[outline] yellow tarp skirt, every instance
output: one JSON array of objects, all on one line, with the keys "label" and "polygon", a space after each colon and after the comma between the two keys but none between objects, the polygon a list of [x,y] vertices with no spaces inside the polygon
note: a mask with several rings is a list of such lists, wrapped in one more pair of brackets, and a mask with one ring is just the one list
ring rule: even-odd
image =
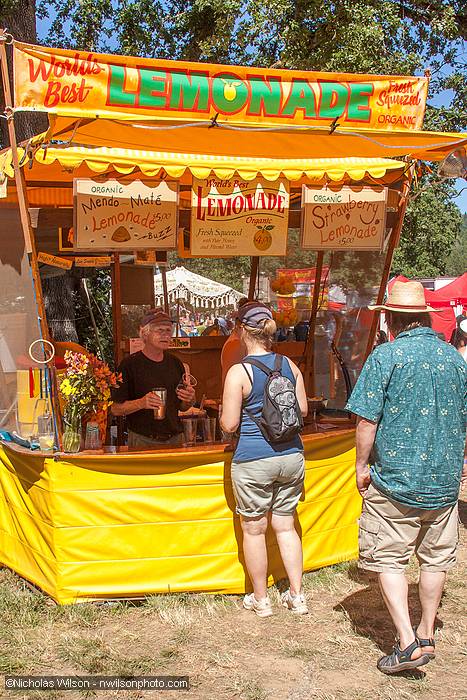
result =
[{"label": "yellow tarp skirt", "polygon": [[[241,532],[230,481],[230,454],[219,450],[80,456],[58,459],[20,452],[3,444],[0,448],[0,561],[45,591],[61,604],[101,598],[134,597],[163,592],[202,591],[224,593],[242,593],[249,587],[241,550]],[[354,481],[354,432],[342,430],[340,434],[305,439],[306,472],[305,493],[298,507],[299,530],[303,541],[305,570],[311,570],[357,556],[357,524],[361,503]],[[269,537],[270,583],[285,576],[274,539]]]}]

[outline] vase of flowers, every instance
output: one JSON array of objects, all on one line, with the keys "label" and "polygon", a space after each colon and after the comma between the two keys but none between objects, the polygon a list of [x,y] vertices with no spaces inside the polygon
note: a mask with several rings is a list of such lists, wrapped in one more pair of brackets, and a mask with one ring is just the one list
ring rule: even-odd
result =
[{"label": "vase of flowers", "polygon": [[68,453],[75,453],[79,452],[81,443],[81,420],[77,418],[69,423],[66,423],[62,438],[63,450]]},{"label": "vase of flowers", "polygon": [[111,403],[111,389],[118,387],[122,377],[111,371],[108,365],[94,356],[90,356],[70,351],[66,351],[64,358],[66,365],[66,373],[60,384],[60,392],[64,402],[64,416],[65,429],[63,435],[63,448],[65,452],[78,452],[81,444],[81,435],[83,419],[96,415],[101,416],[100,424],[102,427],[103,421],[102,416],[107,416],[107,410]]}]

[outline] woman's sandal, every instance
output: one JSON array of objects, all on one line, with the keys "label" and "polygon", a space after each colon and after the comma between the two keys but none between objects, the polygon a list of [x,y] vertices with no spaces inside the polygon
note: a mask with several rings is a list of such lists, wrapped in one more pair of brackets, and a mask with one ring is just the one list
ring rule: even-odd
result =
[{"label": "woman's sandal", "polygon": [[391,674],[419,667],[428,663],[430,658],[426,653],[416,659],[411,659],[411,655],[420,645],[417,639],[402,651],[400,648],[399,643],[396,643],[391,654],[381,657],[377,663],[377,667],[382,673]]},{"label": "woman's sandal", "polygon": [[436,655],[434,651],[435,647],[435,642],[434,638],[423,639],[419,637],[417,630],[417,626],[414,626],[413,628],[415,635],[416,640],[418,644],[422,650],[428,646],[433,647],[433,652],[424,652],[425,655],[429,657],[430,660],[434,659]]}]

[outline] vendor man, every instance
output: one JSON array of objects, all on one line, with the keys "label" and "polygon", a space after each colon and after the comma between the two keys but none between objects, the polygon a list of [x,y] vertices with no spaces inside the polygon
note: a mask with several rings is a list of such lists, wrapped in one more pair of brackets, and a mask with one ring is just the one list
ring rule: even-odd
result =
[{"label": "vendor man", "polygon": [[[122,384],[113,393],[112,413],[116,416],[126,416],[128,429],[128,447],[133,448],[145,448],[181,445],[182,430],[177,411],[189,409],[195,402],[195,392],[194,387],[181,383],[185,374],[189,375],[189,368],[173,355],[167,352],[172,334],[172,320],[162,309],[153,309],[143,317],[140,328],[140,336],[143,342],[143,349],[125,358],[118,369],[122,376]],[[154,410],[162,405],[162,399],[154,392],[154,388],[167,388],[165,418],[157,420],[154,416]],[[180,382],[184,388],[178,388]]]}]

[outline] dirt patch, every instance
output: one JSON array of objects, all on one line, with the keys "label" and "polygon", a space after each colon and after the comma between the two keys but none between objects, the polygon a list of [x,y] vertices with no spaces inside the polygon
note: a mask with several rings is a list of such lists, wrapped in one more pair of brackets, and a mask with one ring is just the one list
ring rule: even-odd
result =
[{"label": "dirt patch", "polygon": [[[452,700],[466,700],[467,621],[465,614],[465,582],[467,551],[467,504],[462,503],[461,544],[458,567],[450,574],[438,619],[437,658],[421,671],[395,677],[384,677],[375,667],[378,657],[392,646],[394,634],[375,581],[359,573],[354,563],[348,563],[307,574],[304,582],[312,614],[298,618],[278,606],[278,591],[272,590],[276,615],[264,621],[241,609],[241,597],[198,595],[153,596],[139,606],[125,603],[109,606],[86,604],[64,607],[50,605],[48,599],[29,590],[22,580],[6,569],[0,570],[0,673],[66,675],[189,675],[191,687],[188,692],[114,691],[93,694],[74,691],[11,692],[3,689],[0,697],[43,700],[72,699],[88,697],[179,700],[185,696],[195,700],[310,700],[423,700],[434,697],[448,697]],[[418,606],[416,586],[417,568],[414,562],[409,569],[411,606],[417,622]]]}]

